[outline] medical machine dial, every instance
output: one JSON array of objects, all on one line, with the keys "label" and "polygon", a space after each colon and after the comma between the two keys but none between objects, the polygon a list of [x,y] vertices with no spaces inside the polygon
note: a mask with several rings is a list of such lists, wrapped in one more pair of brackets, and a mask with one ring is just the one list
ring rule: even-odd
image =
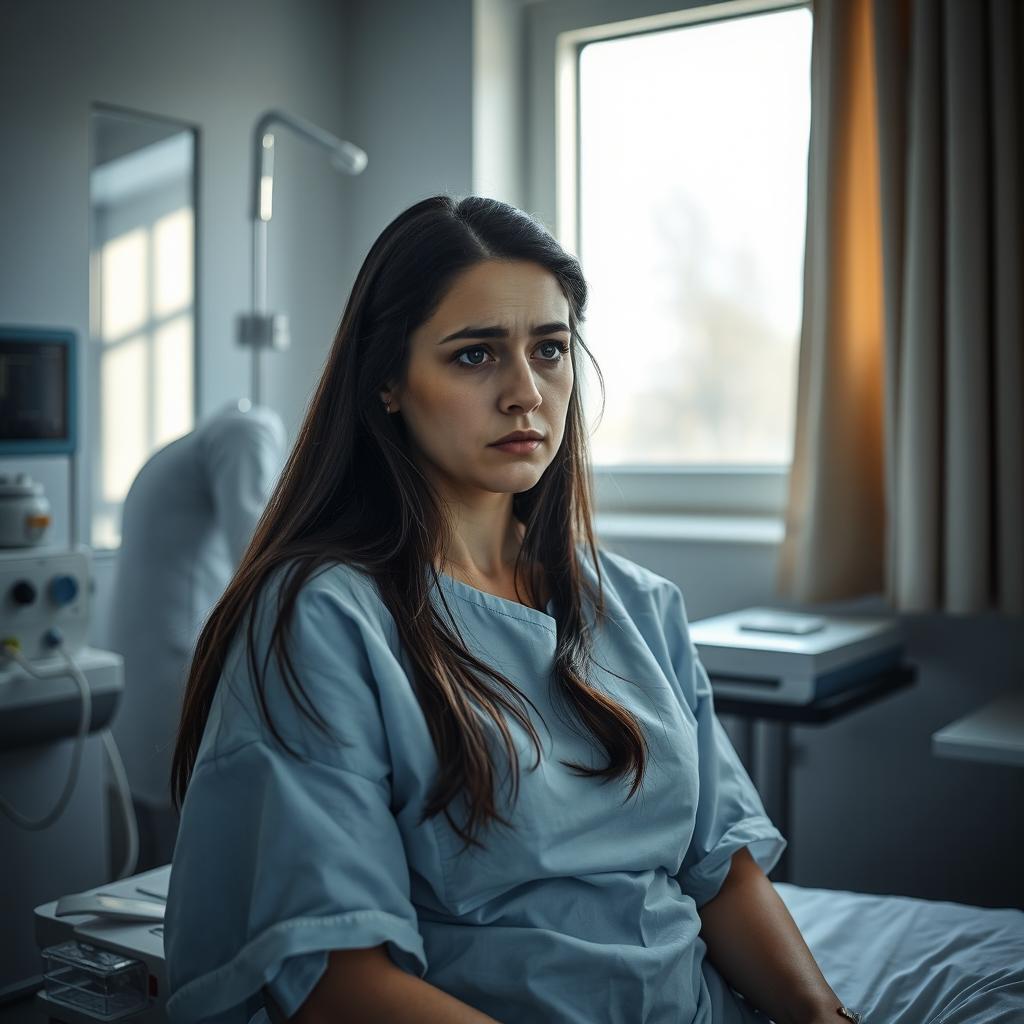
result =
[{"label": "medical machine dial", "polygon": [[[24,656],[30,660],[52,658],[55,645],[51,630],[59,627],[63,637],[63,645],[71,654],[86,647],[91,619],[92,591],[91,550],[82,544],[69,549],[52,548],[4,549],[0,543],[0,639],[8,635],[19,640]],[[0,677],[12,670],[9,661],[0,654]],[[0,705],[4,687],[0,683]],[[5,743],[0,735],[0,751]]]},{"label": "medical machine dial", "polygon": [[52,578],[50,583],[49,592],[51,600],[60,607],[69,604],[76,598],[78,592],[78,582],[73,576],[63,575]]}]

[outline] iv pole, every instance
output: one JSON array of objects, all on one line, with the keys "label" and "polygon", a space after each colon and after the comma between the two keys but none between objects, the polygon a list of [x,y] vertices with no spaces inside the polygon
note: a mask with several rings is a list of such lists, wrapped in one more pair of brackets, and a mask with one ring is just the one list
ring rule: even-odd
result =
[{"label": "iv pole", "polygon": [[304,118],[277,110],[268,110],[259,118],[254,129],[251,197],[253,225],[252,248],[252,312],[237,316],[237,335],[239,344],[252,348],[251,402],[255,405],[260,403],[261,357],[264,349],[286,350],[290,343],[287,315],[268,311],[268,226],[272,213],[274,135],[270,126],[276,123],[286,126],[299,136],[325,149],[330,155],[330,163],[341,172],[353,175],[361,173],[367,165],[367,153],[351,143],[340,139]]}]

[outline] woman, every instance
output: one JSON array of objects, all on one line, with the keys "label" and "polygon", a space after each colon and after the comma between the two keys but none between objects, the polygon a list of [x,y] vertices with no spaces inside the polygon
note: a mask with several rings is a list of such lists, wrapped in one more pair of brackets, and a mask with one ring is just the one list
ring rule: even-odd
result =
[{"label": "woman", "polygon": [[[245,1021],[266,1001],[275,1016],[300,1021],[595,1022],[744,1022],[767,1019],[836,1023],[839,1005],[766,875],[785,848],[714,714],[709,683],[690,643],[680,588],[651,571],[596,546],[592,528],[586,430],[574,374],[587,289],[578,263],[529,215],[492,199],[438,196],[415,204],[384,229],[363,264],[294,449],[237,573],[203,629],[192,662],[172,771],[175,803],[184,801],[168,896],[165,935],[172,1021]],[[517,431],[534,432],[537,444],[496,445]]]}]

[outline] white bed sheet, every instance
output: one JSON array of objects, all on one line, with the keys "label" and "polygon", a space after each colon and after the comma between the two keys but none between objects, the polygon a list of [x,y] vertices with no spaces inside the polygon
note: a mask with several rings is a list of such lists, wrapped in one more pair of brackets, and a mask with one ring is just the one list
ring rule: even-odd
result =
[{"label": "white bed sheet", "polygon": [[[802,887],[786,883],[774,883],[831,987],[848,1006],[863,1012],[863,1024],[1024,1024],[1024,910],[975,907],[949,902]],[[270,1024],[266,1013],[261,1009],[248,1024]]]},{"label": "white bed sheet", "polygon": [[982,908],[949,902],[802,887],[782,882],[775,884],[831,987],[848,1006],[864,1012],[864,1024],[1024,1024],[1024,910]]}]

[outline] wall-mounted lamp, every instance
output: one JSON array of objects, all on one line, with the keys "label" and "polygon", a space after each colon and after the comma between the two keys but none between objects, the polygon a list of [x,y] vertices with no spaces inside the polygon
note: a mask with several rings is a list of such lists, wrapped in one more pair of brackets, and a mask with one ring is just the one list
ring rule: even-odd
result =
[{"label": "wall-mounted lamp", "polygon": [[273,183],[273,162],[275,139],[272,125],[281,124],[301,137],[324,148],[328,153],[331,164],[341,172],[353,175],[361,173],[367,165],[367,154],[352,143],[342,140],[304,118],[277,110],[269,110],[260,117],[255,126],[253,140],[252,206],[253,228],[252,265],[252,312],[237,316],[237,336],[240,344],[251,348],[253,353],[251,399],[253,404],[260,403],[260,356],[264,349],[285,350],[290,343],[287,314],[268,312],[267,227],[272,215]]}]

